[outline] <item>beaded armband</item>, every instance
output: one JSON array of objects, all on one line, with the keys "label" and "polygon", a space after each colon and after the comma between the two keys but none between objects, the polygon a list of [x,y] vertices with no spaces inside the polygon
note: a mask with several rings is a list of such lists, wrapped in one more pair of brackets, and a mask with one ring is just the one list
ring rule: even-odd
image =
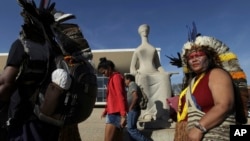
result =
[{"label": "beaded armband", "polygon": [[194,125],[196,128],[202,131],[202,133],[206,133],[207,131],[207,129],[198,122],[195,122]]}]

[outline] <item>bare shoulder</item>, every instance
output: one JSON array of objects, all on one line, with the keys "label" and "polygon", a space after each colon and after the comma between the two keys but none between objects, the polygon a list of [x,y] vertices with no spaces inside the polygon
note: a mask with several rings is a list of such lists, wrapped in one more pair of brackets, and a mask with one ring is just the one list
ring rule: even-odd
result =
[{"label": "bare shoulder", "polygon": [[211,70],[211,75],[221,75],[230,76],[228,72],[227,71],[220,68],[215,68]]},{"label": "bare shoulder", "polygon": [[215,103],[224,103],[226,106],[227,104],[226,108],[228,105],[232,105],[233,101],[233,86],[232,79],[229,73],[226,71],[222,69],[217,68],[212,70],[209,76],[209,84],[208,84],[213,96],[214,102]]},{"label": "bare shoulder", "polygon": [[230,74],[226,71],[222,69],[218,68],[214,68],[213,70],[212,68],[209,78],[210,81],[219,83],[224,81],[228,81],[231,82],[231,78]]}]

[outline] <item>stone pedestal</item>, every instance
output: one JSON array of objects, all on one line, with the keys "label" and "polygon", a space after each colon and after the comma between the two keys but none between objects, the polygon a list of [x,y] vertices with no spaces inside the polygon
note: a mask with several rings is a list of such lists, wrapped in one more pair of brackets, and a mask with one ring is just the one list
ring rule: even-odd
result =
[{"label": "stone pedestal", "polygon": [[[174,140],[175,126],[175,122],[168,122],[170,123],[166,123],[170,126],[167,128],[158,129],[154,128],[149,129],[138,128],[143,135],[144,135],[153,141],[172,141]],[[127,130],[124,130],[124,141],[130,141],[129,138],[129,134],[128,136]],[[152,123],[151,123],[152,125],[154,124]],[[139,122],[138,124],[140,124]]]}]

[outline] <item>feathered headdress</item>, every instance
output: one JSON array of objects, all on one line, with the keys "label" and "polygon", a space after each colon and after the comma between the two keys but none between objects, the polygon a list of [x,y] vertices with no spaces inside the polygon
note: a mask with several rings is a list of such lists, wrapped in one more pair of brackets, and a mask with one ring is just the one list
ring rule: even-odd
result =
[{"label": "feathered headdress", "polygon": [[198,33],[197,34],[197,29],[195,23],[196,22],[192,22],[193,27],[192,31],[191,29],[188,25],[186,26],[188,29],[188,41],[190,42],[194,42],[196,38]]},{"label": "feathered headdress", "polygon": [[84,37],[78,25],[77,24],[69,23],[63,23],[66,21],[71,19],[76,18],[75,15],[62,12],[55,9],[55,4],[54,1],[52,4],[50,0],[41,0],[38,8],[33,0],[18,0],[19,5],[23,8],[22,15],[24,17],[25,23],[23,26],[23,32],[22,32],[24,37],[29,37],[34,38],[34,35],[41,35],[38,37],[41,37],[46,40],[50,42],[53,46],[54,47],[59,47],[61,52],[65,55],[71,54],[71,56],[73,52],[78,52],[78,54],[84,52],[90,52],[90,49],[87,41]]},{"label": "feathered headdress", "polygon": [[77,24],[69,23],[65,23],[65,21],[76,18],[75,15],[69,13],[65,13],[60,11],[55,11],[54,13],[54,17],[57,24],[56,25],[54,28],[55,33],[55,37],[56,41],[63,50],[64,55],[74,55],[85,54],[84,56],[86,57],[84,58],[89,58],[93,57],[91,55],[87,55],[88,57],[85,56],[87,51],[88,53],[91,51],[89,47],[89,45],[82,32],[80,28]]},{"label": "feathered headdress", "polygon": [[55,4],[55,3],[50,4],[50,0],[48,2],[45,0],[41,0],[40,3],[39,7],[37,7],[37,6],[33,0],[17,0],[17,1],[22,8],[22,10],[21,14],[24,18],[24,24],[22,27],[22,32],[21,32],[24,37],[33,38],[35,38],[32,36],[36,36],[39,35],[40,39],[46,40],[51,42],[53,39],[53,32],[51,27],[55,22],[52,12],[54,10]]},{"label": "feathered headdress", "polygon": [[205,46],[213,48],[217,53],[221,61],[223,68],[228,71],[231,75],[233,79],[233,80],[237,82],[239,87],[242,87],[247,88],[247,86],[246,75],[240,66],[237,56],[232,52],[230,50],[228,46],[221,41],[213,37],[208,36],[204,36],[197,32],[197,28],[194,22],[192,24],[193,28],[191,30],[191,28],[187,26],[188,30],[188,40],[183,46],[182,51],[181,53],[177,52],[178,57],[172,57],[166,56],[171,60],[170,62],[171,64],[176,66],[178,67],[182,67],[184,72],[185,76],[190,73],[184,60],[184,55],[187,50],[191,49],[191,46],[195,44],[201,46]]},{"label": "feathered headdress", "polygon": [[[222,65],[222,67],[230,73],[233,79],[241,79],[243,80],[241,85],[246,86],[246,83],[242,83],[245,82],[246,82],[246,76],[242,69],[241,68],[237,57],[234,53],[230,51],[229,47],[221,41],[213,37],[207,36],[201,36],[202,35],[195,37],[196,38],[190,40],[184,44],[182,51],[182,60],[184,57],[185,51],[189,50],[193,44],[200,46],[205,46],[213,48],[217,53],[221,61]],[[183,69],[184,73],[188,73],[187,64],[183,61],[182,62]],[[195,24],[193,22],[193,27],[195,28],[192,33],[191,31],[192,39],[196,33],[197,36],[197,32]]]},{"label": "feathered headdress", "polygon": [[[191,29],[187,24],[186,26],[188,30],[188,39],[189,43],[190,43],[194,42],[197,36],[201,34],[199,34],[197,33],[197,29],[195,23],[196,22],[192,22],[193,27],[191,31]],[[181,56],[179,52],[177,52],[178,57],[171,56],[171,57],[166,55],[166,57],[170,59],[170,63],[173,65],[179,67],[177,68],[183,67],[182,60]]]}]

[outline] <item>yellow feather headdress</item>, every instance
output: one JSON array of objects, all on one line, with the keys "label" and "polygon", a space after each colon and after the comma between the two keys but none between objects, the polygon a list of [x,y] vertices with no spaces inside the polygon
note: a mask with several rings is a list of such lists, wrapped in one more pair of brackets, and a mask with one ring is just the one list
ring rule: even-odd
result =
[{"label": "yellow feather headdress", "polygon": [[[183,61],[185,51],[191,49],[191,46],[195,44],[196,45],[203,46],[207,46],[212,48],[217,52],[222,63],[223,68],[229,72],[234,80],[236,79],[236,80],[240,79],[246,82],[246,76],[244,72],[241,68],[237,57],[234,53],[230,51],[229,47],[221,41],[213,37],[207,36],[197,36],[193,42],[191,42],[189,41],[184,44],[182,49],[182,53],[181,57]],[[183,71],[184,73],[188,73],[188,70],[187,65],[184,60],[183,62],[182,60]],[[247,84],[245,83],[240,85],[245,85],[247,88]]]}]

